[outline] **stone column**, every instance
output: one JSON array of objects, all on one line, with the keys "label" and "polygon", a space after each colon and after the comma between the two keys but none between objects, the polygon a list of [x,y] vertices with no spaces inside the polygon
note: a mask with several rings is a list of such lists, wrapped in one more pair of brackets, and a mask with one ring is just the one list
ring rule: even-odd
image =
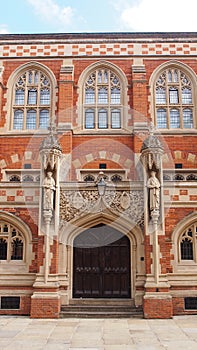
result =
[{"label": "stone column", "polygon": [[[51,252],[54,244],[54,240],[58,240],[59,218],[59,171],[61,152],[61,147],[58,142],[55,127],[51,125],[49,128],[49,134],[43,141],[40,147],[41,168],[40,193],[39,224],[39,235],[44,237],[44,246],[40,247],[40,251],[38,253],[38,260],[40,264],[34,285],[34,292],[31,298],[31,317],[36,318],[55,318],[59,317],[60,308],[59,285],[57,266],[57,262],[53,260],[58,258],[58,253],[56,250],[54,259]],[[54,246],[58,249],[58,244]],[[50,272],[52,268],[53,273]]]},{"label": "stone column", "polygon": [[161,266],[160,262],[161,252],[159,241],[159,237],[165,235],[163,192],[163,177],[162,162],[163,148],[160,141],[153,133],[153,129],[151,126],[150,135],[143,143],[141,151],[141,160],[143,165],[144,175],[144,192],[145,204],[144,208],[145,218],[145,238],[146,244],[145,248],[146,260],[146,277],[144,301],[144,314],[145,318],[168,318],[172,317],[172,298],[169,292],[169,284],[166,275],[161,273]]}]

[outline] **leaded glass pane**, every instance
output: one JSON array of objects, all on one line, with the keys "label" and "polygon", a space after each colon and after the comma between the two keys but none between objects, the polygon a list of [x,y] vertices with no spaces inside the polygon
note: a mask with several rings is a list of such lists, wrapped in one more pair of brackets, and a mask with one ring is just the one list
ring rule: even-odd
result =
[{"label": "leaded glass pane", "polygon": [[181,243],[181,260],[193,260],[193,243],[190,239],[186,238],[184,238]]},{"label": "leaded glass pane", "polygon": [[106,88],[102,88],[98,90],[98,103],[101,104],[107,104],[108,102],[108,93]]},{"label": "leaded glass pane", "polygon": [[117,88],[112,88],[111,91],[111,104],[120,104],[120,90]]},{"label": "leaded glass pane", "polygon": [[107,110],[101,109],[100,111],[99,109],[98,116],[98,128],[106,128],[108,127],[107,118]]},{"label": "leaded glass pane", "polygon": [[29,110],[27,111],[26,124],[26,129],[36,129],[36,111],[34,110]]},{"label": "leaded glass pane", "polygon": [[34,81],[35,85],[38,85],[39,79],[39,73],[37,72],[35,72],[34,77]]},{"label": "leaded glass pane", "polygon": [[108,83],[108,72],[106,71],[104,71],[104,82],[105,84]]},{"label": "leaded glass pane", "polygon": [[[51,88],[50,81],[46,75],[39,71],[33,69],[28,71],[21,75],[18,79],[15,84],[15,98],[14,105],[20,106],[21,110],[14,111],[13,128],[20,130],[24,128],[28,130],[31,129],[35,129],[39,124],[42,129],[48,127],[49,114],[49,110],[47,109],[39,112],[39,107],[46,105],[50,107],[51,99]],[[31,110],[29,110],[29,106],[33,106]],[[25,118],[25,123],[23,122]]]},{"label": "leaded glass pane", "polygon": [[166,104],[166,92],[164,88],[157,88],[156,93],[156,103],[159,104]]},{"label": "leaded glass pane", "polygon": [[[101,68],[101,69],[93,71],[87,78],[84,85],[84,95],[85,117],[85,128],[100,128],[105,129],[109,127],[112,128],[120,128],[121,110],[115,110],[115,105],[121,105],[121,95],[122,97],[121,85],[119,79],[115,74],[115,73],[106,68]],[[86,109],[88,104],[90,109],[86,110]],[[109,115],[111,119],[109,124]]]},{"label": "leaded glass pane", "polygon": [[178,71],[176,69],[174,72],[174,82],[178,82]]},{"label": "leaded glass pane", "polygon": [[172,104],[178,104],[179,102],[178,93],[178,89],[174,88],[170,88],[169,91],[169,103]]},{"label": "leaded glass pane", "polygon": [[93,129],[95,126],[95,122],[94,118],[95,118],[94,114],[94,110],[86,110],[85,115],[85,128],[88,129]]},{"label": "leaded glass pane", "polygon": [[23,128],[23,126],[24,114],[22,110],[16,110],[14,113],[13,129],[18,130],[22,130]]},{"label": "leaded glass pane", "polygon": [[33,83],[33,73],[30,71],[28,75],[28,83],[31,84]]},{"label": "leaded glass pane", "polygon": [[120,110],[112,110],[111,115],[111,126],[113,129],[117,129],[121,127],[120,112]]},{"label": "leaded glass pane", "polygon": [[0,260],[7,260],[7,243],[6,239],[2,238],[0,240]]},{"label": "leaded glass pane", "polygon": [[12,251],[11,256],[11,260],[22,260],[23,258],[23,241],[21,239],[17,238],[13,240],[11,244]]},{"label": "leaded glass pane", "polygon": [[50,93],[49,89],[41,89],[40,92],[40,104],[43,105],[49,105],[50,103]]},{"label": "leaded glass pane", "polygon": [[168,82],[172,82],[172,73],[170,69],[168,72]]},{"label": "leaded glass pane", "polygon": [[90,88],[87,88],[85,92],[85,103],[88,104],[94,104],[95,102],[95,93],[94,89]]},{"label": "leaded glass pane", "polygon": [[47,129],[49,125],[49,111],[47,109],[45,110],[46,109],[40,111],[39,122],[39,128],[42,129]]},{"label": "leaded glass pane", "polygon": [[102,72],[100,70],[98,73],[98,83],[102,83]]},{"label": "leaded glass pane", "polygon": [[15,96],[15,105],[24,105],[24,99],[25,93],[24,89],[18,89],[17,91],[16,89]]},{"label": "leaded glass pane", "polygon": [[182,104],[191,104],[192,102],[192,95],[191,90],[187,88],[183,88],[182,91]]},{"label": "leaded glass pane", "polygon": [[36,105],[37,101],[37,90],[35,89],[30,89],[28,92],[28,105]]},{"label": "leaded glass pane", "polygon": [[192,110],[188,108],[189,109],[184,109],[183,112],[183,124],[184,128],[193,128],[193,117]]},{"label": "leaded glass pane", "polygon": [[170,112],[170,127],[173,128],[180,128],[180,119],[179,110],[175,109],[171,109]]},{"label": "leaded glass pane", "polygon": [[167,128],[167,117],[166,110],[164,109],[158,109],[157,112],[157,127],[162,129],[163,127],[164,129]]}]

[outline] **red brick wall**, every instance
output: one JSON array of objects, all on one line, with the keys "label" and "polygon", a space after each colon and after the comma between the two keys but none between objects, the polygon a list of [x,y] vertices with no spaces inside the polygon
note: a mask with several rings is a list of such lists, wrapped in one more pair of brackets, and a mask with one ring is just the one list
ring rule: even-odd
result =
[{"label": "red brick wall", "polygon": [[144,305],[143,303],[144,311],[144,318],[161,319],[172,318],[173,314],[172,304],[172,300],[171,298],[165,299],[160,299],[158,294],[158,298],[152,299],[144,299]]},{"label": "red brick wall", "polygon": [[[29,296],[25,296],[21,295],[20,298],[20,309],[12,310],[1,310],[0,308],[0,315],[28,315],[30,314],[31,304],[31,297]],[[15,296],[14,292],[14,290],[12,295],[9,294],[9,296]],[[18,290],[17,292],[17,296],[19,296],[18,294]]]},{"label": "red brick wall", "polygon": [[34,297],[31,301],[31,315],[30,313],[31,318],[57,318],[59,317],[60,309],[60,299],[52,299],[48,298],[34,299]]}]

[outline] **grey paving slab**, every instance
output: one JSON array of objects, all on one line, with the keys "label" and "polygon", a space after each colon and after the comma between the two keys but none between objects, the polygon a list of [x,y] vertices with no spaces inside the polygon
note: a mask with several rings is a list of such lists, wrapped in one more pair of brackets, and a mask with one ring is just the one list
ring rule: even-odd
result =
[{"label": "grey paving slab", "polygon": [[83,350],[177,350],[197,350],[197,316],[189,316],[175,317],[169,320],[122,319],[74,319],[42,320],[31,319],[27,317],[0,317],[0,350]]}]

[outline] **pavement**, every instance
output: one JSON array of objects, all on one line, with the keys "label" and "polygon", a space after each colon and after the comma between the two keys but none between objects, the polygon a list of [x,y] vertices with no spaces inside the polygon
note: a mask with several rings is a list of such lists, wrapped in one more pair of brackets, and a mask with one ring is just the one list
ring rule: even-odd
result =
[{"label": "pavement", "polygon": [[0,316],[0,350],[15,350],[42,350],[105,350],[197,350],[197,315],[193,316],[178,316],[168,320],[162,320],[128,319],[73,319],[31,319],[27,317]]}]

